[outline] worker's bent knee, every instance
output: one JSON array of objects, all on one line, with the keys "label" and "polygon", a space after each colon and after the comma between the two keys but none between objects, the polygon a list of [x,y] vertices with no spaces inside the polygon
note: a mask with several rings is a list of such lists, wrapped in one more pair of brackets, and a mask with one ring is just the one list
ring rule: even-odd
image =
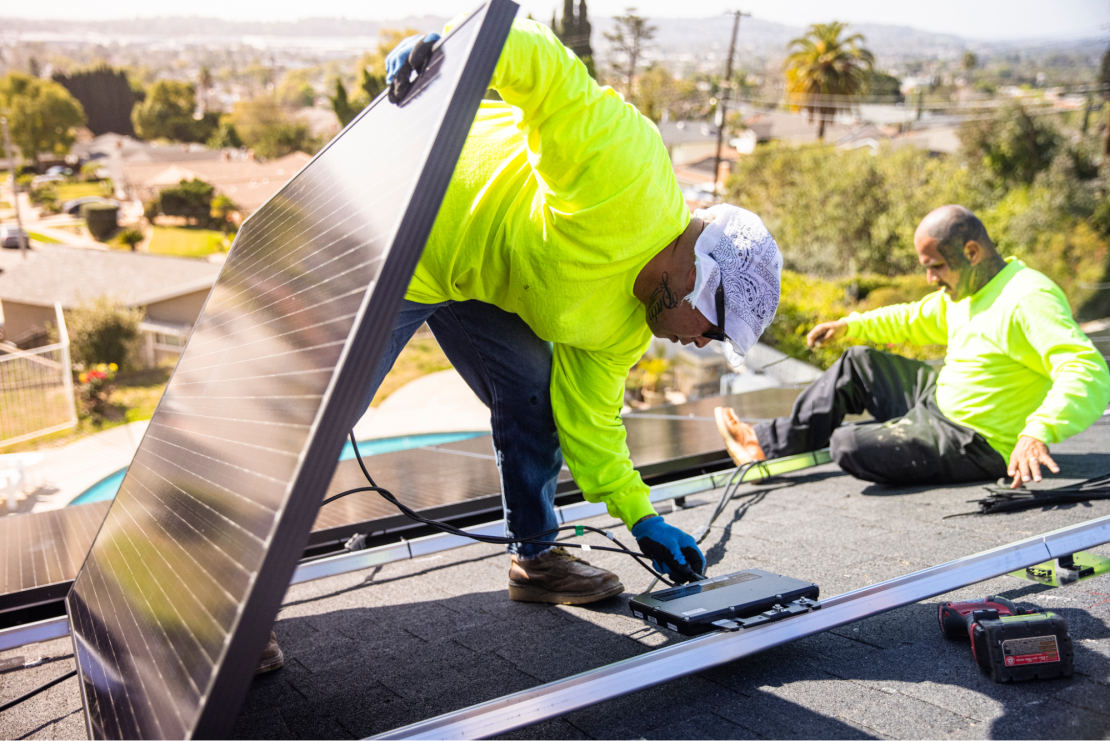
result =
[{"label": "worker's bent knee", "polygon": [[868,423],[860,425],[847,425],[834,431],[830,440],[830,452],[833,459],[844,471],[859,479],[876,483],[897,485],[927,483],[936,473],[929,464],[928,458],[912,439],[900,439],[889,424]]}]

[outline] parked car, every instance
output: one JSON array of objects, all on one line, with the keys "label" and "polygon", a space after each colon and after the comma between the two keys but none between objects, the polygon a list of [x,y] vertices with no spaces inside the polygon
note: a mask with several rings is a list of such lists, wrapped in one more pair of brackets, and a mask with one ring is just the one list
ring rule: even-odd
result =
[{"label": "parked car", "polygon": [[29,247],[29,237],[26,231],[13,226],[8,226],[4,227],[0,227],[0,247],[12,249],[18,249],[22,247],[23,241],[26,239]]},{"label": "parked car", "polygon": [[66,177],[63,175],[51,175],[42,175],[34,177],[31,182],[31,186],[34,187],[50,183],[66,182]]},{"label": "parked car", "polygon": [[59,175],[68,177],[73,175],[73,170],[68,167],[57,165],[58,166],[53,166],[47,169],[46,175],[50,176]]},{"label": "parked car", "polygon": [[71,200],[64,203],[62,211],[67,214],[78,216],[80,215],[81,208],[84,204],[91,203],[120,206],[119,202],[115,200],[96,196],[88,196]]}]

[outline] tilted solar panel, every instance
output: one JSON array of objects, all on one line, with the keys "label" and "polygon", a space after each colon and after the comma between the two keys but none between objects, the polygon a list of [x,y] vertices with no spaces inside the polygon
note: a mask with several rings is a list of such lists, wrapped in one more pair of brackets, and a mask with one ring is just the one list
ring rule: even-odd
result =
[{"label": "tilted solar panel", "polygon": [[417,89],[399,108],[380,98],[244,224],[127,474],[66,601],[90,736],[98,738],[178,738],[226,736],[230,731],[343,445],[389,336],[395,316],[508,33],[517,6],[508,0],[490,0],[443,41]]}]

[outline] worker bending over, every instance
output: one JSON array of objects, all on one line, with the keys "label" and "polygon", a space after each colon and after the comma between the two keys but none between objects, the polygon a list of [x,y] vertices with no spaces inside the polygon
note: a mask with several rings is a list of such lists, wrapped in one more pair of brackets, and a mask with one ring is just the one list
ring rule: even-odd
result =
[{"label": "worker bending over", "polygon": [[[1041,481],[1041,465],[1058,474],[1047,446],[1081,432],[1106,411],[1110,395],[1110,377],[1105,360],[1075,323],[1063,293],[1050,279],[1013,258],[1001,258],[979,219],[966,208],[949,204],[930,213],[916,229],[914,244],[929,281],[942,289],[917,302],[885,307],[818,325],[806,336],[811,348],[844,337],[875,343],[948,344],[947,360],[939,372],[925,363],[863,346],[851,347],[796,400],[791,417],[750,426],[740,422],[730,410],[719,410],[717,419],[736,462],[782,457],[830,446],[833,458],[844,470],[861,479],[888,484],[958,483],[1012,476],[1014,488],[1027,481]],[[841,426],[845,415],[867,412],[877,423]]]},{"label": "worker bending over", "polygon": [[[731,340],[741,353],[753,344],[773,317],[778,304],[781,257],[773,240],[755,214],[721,205],[703,219],[691,218],[660,135],[652,123],[611,89],[598,87],[581,62],[538,22],[516,21],[511,30],[490,85],[504,100],[482,102],[372,385],[371,397],[414,331],[426,322],[455,368],[490,410],[508,534],[525,539],[559,526],[552,501],[564,459],[587,500],[606,503],[609,512],[630,528],[643,553],[678,581],[688,581],[704,570],[704,559],[693,538],[659,518],[630,459],[621,417],[626,377],[655,336],[702,347],[712,339]],[[573,557],[566,550],[523,542],[510,548],[509,596],[515,600],[579,604],[623,592],[618,576]],[[406,41],[390,58],[395,70],[412,45]]]}]

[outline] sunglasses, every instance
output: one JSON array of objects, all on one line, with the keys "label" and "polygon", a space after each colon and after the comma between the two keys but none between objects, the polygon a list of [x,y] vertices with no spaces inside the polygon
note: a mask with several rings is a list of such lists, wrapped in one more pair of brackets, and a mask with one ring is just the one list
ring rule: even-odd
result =
[{"label": "sunglasses", "polygon": [[[744,353],[734,340],[728,337],[725,331],[725,295],[722,274],[720,283],[716,291],[715,298],[717,317],[717,323],[714,328],[703,333],[703,337],[721,342],[725,345],[726,354],[732,366],[736,366],[743,360]],[[728,357],[730,354],[736,357]]]}]

